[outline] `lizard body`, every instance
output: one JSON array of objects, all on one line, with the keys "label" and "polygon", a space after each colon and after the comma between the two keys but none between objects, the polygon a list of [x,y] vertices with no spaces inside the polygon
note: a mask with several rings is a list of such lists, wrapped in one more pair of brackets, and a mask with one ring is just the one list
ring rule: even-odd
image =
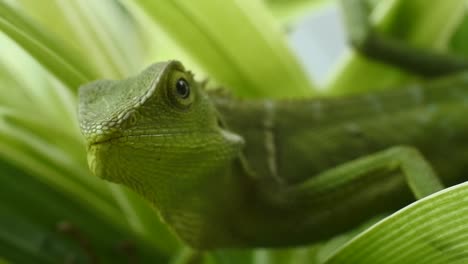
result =
[{"label": "lizard body", "polygon": [[[428,84],[412,86],[385,92],[341,98],[291,100],[240,100],[214,92],[206,92],[178,62],[170,61],[154,64],[138,76],[120,81],[97,81],[80,88],[80,125],[88,143],[88,159],[92,172],[104,179],[125,185],[142,195],[152,203],[164,219],[181,238],[195,248],[238,247],[266,247],[289,246],[319,241],[350,229],[373,216],[399,208],[412,200],[409,185],[414,192],[414,180],[404,178],[409,171],[402,161],[392,157],[401,155],[419,161],[419,150],[448,186],[464,180],[463,173],[468,156],[468,122],[464,121],[468,110],[468,74],[460,74]],[[385,149],[400,146],[386,153]],[[430,182],[432,178],[424,178],[423,182]]]},{"label": "lizard body", "polygon": [[[251,234],[256,234],[263,226],[266,230],[260,235],[253,235],[259,238],[271,237],[259,244],[264,245],[271,240],[283,246],[311,241],[311,237],[316,237],[317,241],[346,230],[377,214],[396,210],[414,200],[401,175],[397,177],[385,176],[389,172],[384,169],[354,182],[337,184],[326,191],[320,191],[310,199],[301,196],[294,202],[282,197],[277,200],[271,196],[281,196],[281,190],[301,183],[322,172],[349,161],[398,145],[415,146],[427,159],[446,185],[450,186],[466,180],[465,172],[468,159],[468,122],[464,119],[468,109],[468,74],[461,75],[425,85],[417,84],[384,92],[340,98],[289,100],[241,100],[212,97],[229,130],[241,135],[246,141],[243,153],[261,188],[268,189],[266,196],[272,201],[265,217],[248,229]],[[286,207],[278,207],[283,201]],[[271,210],[276,213],[268,215]]]}]

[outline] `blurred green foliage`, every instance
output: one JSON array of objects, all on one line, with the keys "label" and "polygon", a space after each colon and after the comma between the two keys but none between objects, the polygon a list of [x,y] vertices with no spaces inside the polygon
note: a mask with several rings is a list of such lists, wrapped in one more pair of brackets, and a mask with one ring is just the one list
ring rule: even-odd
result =
[{"label": "blurred green foliage", "polygon": [[[156,263],[186,263],[197,258],[203,263],[276,263],[324,263],[328,259],[335,260],[355,249],[360,250],[378,237],[394,233],[397,228],[387,228],[384,234],[371,230],[378,235],[359,236],[358,245],[350,243],[340,251],[335,251],[376,220],[358,229],[322,244],[290,249],[272,250],[218,250],[201,256],[180,244],[145,201],[124,188],[100,180],[90,175],[87,167],[84,143],[78,129],[76,117],[76,91],[80,84],[99,78],[122,78],[136,73],[153,61],[178,58],[196,72],[198,80],[210,76],[212,84],[228,87],[240,97],[303,97],[317,94],[317,87],[304,72],[286,41],[285,27],[294,26],[298,18],[335,2],[331,0],[242,0],[222,1],[78,0],[15,0],[0,0],[0,73],[0,263]],[[422,0],[382,0],[372,2],[374,6],[372,19],[378,29],[415,45],[446,52],[451,51],[467,54],[467,23],[464,6],[466,1],[456,0],[427,2]],[[367,60],[350,50],[330,75],[325,94],[338,95],[394,86],[418,78],[391,67]],[[465,191],[463,185],[450,191],[457,193]],[[374,263],[370,253],[364,263]],[[444,225],[436,216],[432,223]],[[452,209],[464,208],[460,201]],[[419,202],[407,210],[418,210]],[[463,201],[455,194],[451,199]],[[398,221],[409,221],[414,218],[408,217]],[[459,238],[447,236],[446,241]],[[457,226],[462,230],[466,221]]]}]

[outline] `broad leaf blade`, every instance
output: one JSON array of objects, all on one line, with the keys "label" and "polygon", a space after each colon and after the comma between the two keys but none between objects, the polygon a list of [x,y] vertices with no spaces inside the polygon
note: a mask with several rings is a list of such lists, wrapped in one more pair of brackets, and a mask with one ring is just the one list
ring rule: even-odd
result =
[{"label": "broad leaf blade", "polygon": [[446,189],[414,203],[383,220],[353,240],[324,263],[328,264],[341,263],[380,263],[385,264],[396,263],[466,263],[468,259],[468,235],[468,182]]}]

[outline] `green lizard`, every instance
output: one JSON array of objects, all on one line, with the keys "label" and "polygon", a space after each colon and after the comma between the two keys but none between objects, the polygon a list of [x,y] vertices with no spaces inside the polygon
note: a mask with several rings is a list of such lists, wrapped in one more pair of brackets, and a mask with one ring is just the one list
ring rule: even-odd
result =
[{"label": "green lizard", "polygon": [[[288,100],[241,100],[213,91],[206,91],[178,61],[155,63],[137,76],[123,80],[101,80],[80,87],[79,123],[88,143],[88,160],[92,172],[103,179],[128,186],[151,202],[164,220],[180,237],[194,248],[205,249],[221,247],[268,247],[291,246],[320,241],[352,228],[373,216],[397,209],[412,201],[411,193],[418,199],[444,188],[441,184],[450,185],[463,181],[468,157],[468,123],[465,118],[468,113],[468,74],[462,73],[426,84],[416,84],[390,91],[339,98]],[[348,19],[358,26],[358,30],[351,28],[353,44],[364,53],[427,75],[441,74],[465,68],[465,62],[445,55],[435,55],[411,48],[392,40],[384,41],[392,45],[382,45],[382,37],[372,31],[363,16],[368,16],[362,1],[345,1],[346,5],[350,4]]]}]

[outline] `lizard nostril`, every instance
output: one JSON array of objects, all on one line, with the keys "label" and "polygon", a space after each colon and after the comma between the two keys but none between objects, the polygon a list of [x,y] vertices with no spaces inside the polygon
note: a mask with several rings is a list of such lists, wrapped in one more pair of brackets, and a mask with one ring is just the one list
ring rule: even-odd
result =
[{"label": "lizard nostril", "polygon": [[134,112],[129,118],[128,120],[128,124],[131,125],[135,125],[137,121],[137,118]]},{"label": "lizard nostril", "polygon": [[137,112],[134,110],[129,110],[129,111],[125,113],[123,117],[121,118],[125,125],[127,126],[131,126],[136,124],[137,120]]}]

